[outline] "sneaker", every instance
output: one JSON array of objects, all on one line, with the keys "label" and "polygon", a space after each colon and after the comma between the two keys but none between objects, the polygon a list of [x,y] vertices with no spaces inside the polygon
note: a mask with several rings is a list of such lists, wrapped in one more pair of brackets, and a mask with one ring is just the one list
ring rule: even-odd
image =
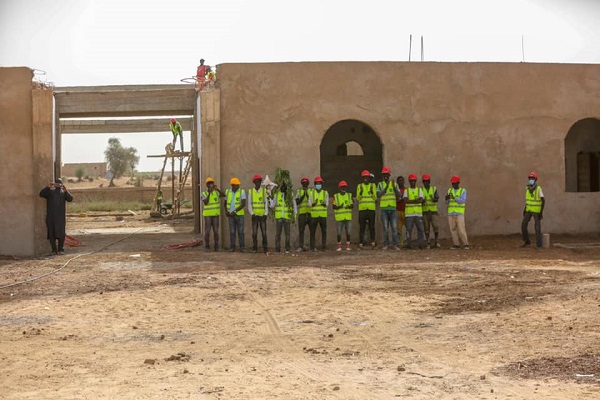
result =
[{"label": "sneaker", "polygon": [[346,251],[351,251],[351,249],[350,245],[347,245],[346,247]]},{"label": "sneaker", "polygon": [[470,250],[470,246],[468,245],[466,245],[462,248],[465,250]]},{"label": "sneaker", "polygon": [[60,251],[58,251],[58,255],[63,255],[66,253],[62,250]]},{"label": "sneaker", "polygon": [[382,249],[382,250],[387,251],[388,250],[388,246],[386,245],[384,245]]},{"label": "sneaker", "polygon": [[241,253],[245,253],[245,251],[246,253],[245,248],[242,248],[238,251]]},{"label": "sneaker", "polygon": [[530,245],[532,243],[529,241],[523,241],[520,246],[521,247],[526,247]]},{"label": "sneaker", "polygon": [[290,252],[290,250],[286,249],[284,253],[285,254],[289,254]]},{"label": "sneaker", "polygon": [[317,248],[313,248],[312,251],[314,252],[318,252]]},{"label": "sneaker", "polygon": [[252,252],[253,253],[257,253],[257,249],[253,249]]},{"label": "sneaker", "polygon": [[301,247],[300,247],[296,249],[296,252],[302,252],[305,250]]},{"label": "sneaker", "polygon": [[402,249],[397,245],[395,247],[394,245],[394,250],[398,250],[397,251]]},{"label": "sneaker", "polygon": [[338,243],[338,245],[336,249],[337,252],[338,250],[338,252],[342,250],[342,246],[341,243]]},{"label": "sneaker", "polygon": [[436,248],[440,248],[442,247],[440,243],[436,241],[434,247]]},{"label": "sneaker", "polygon": [[460,246],[454,245],[450,247],[451,250],[455,250],[460,249]]},{"label": "sneaker", "polygon": [[429,244],[427,244],[426,247],[427,249],[431,249],[431,245]]},{"label": "sneaker", "polygon": [[231,248],[230,247],[229,252],[235,252],[235,248]]}]

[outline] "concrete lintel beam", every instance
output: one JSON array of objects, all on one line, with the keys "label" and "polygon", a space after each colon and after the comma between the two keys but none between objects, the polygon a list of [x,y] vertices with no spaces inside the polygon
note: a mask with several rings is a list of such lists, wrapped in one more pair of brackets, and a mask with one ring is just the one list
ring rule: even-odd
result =
[{"label": "concrete lintel beam", "polygon": [[147,90],[135,91],[131,90],[86,92],[54,92],[59,118],[111,117],[150,116],[181,115],[193,115],[197,92],[192,88],[185,89]]},{"label": "concrete lintel beam", "polygon": [[[60,124],[61,128],[61,133],[66,134],[97,134],[116,133],[159,132],[169,132],[169,118],[161,119],[155,119],[140,119],[118,120],[61,120]],[[191,131],[193,121],[193,117],[178,117],[176,121],[180,122],[184,131]]]}]

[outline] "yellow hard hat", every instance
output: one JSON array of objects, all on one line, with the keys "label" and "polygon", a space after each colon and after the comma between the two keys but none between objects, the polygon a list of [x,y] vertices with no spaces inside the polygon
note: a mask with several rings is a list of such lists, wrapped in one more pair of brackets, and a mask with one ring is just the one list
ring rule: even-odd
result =
[{"label": "yellow hard hat", "polygon": [[215,183],[215,181],[212,177],[208,177],[209,178],[206,178],[205,182],[207,185],[210,181],[211,182]]},{"label": "yellow hard hat", "polygon": [[240,185],[241,183],[239,179],[235,177],[233,178],[231,178],[230,183],[232,185]]}]

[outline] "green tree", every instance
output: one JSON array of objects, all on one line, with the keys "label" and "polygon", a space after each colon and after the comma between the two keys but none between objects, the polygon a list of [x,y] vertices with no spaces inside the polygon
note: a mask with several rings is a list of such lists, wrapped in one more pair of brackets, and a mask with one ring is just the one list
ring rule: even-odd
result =
[{"label": "green tree", "polygon": [[125,148],[121,145],[120,140],[116,138],[110,138],[108,141],[108,146],[104,152],[109,171],[111,172],[111,180],[108,187],[115,187],[114,179],[123,176],[129,167],[133,170],[139,161],[139,156],[137,155],[137,151],[134,147]]},{"label": "green tree", "polygon": [[81,182],[83,177],[85,174],[85,169],[82,167],[80,167],[76,169],[75,174],[78,179],[78,182]]}]

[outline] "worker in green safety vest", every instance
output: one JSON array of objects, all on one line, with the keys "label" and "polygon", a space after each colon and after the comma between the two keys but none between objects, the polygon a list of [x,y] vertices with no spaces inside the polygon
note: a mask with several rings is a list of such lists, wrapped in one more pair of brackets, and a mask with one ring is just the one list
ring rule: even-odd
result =
[{"label": "worker in green safety vest", "polygon": [[439,243],[438,205],[439,195],[436,186],[431,186],[431,178],[429,174],[423,174],[422,179],[423,186],[422,189],[424,200],[422,206],[424,229],[425,238],[428,249],[431,248],[430,235],[432,229],[434,233],[434,242],[433,247],[436,248],[442,247]]},{"label": "worker in green safety vest", "polygon": [[541,187],[537,182],[538,178],[537,173],[533,172],[528,175],[528,183],[525,194],[525,207],[523,213],[523,218],[521,226],[523,243],[522,241],[521,248],[530,245],[528,230],[528,225],[531,218],[534,218],[534,225],[536,240],[536,246],[539,250],[542,246],[541,220],[543,219],[543,212],[545,204],[545,198]]},{"label": "worker in green safety vest", "polygon": [[466,189],[460,187],[460,178],[457,174],[451,177],[451,183],[452,187],[448,189],[445,199],[448,206],[448,215],[449,225],[453,243],[452,249],[460,249],[462,244],[464,249],[468,250],[470,248],[466,231],[464,218],[466,205],[467,193]]},{"label": "worker in green safety vest", "polygon": [[298,212],[298,219],[297,217],[299,236],[299,245],[297,252],[305,251],[304,242],[305,230],[307,226],[310,232],[311,215],[310,212],[311,207],[309,201],[310,192],[314,189],[309,188],[310,181],[306,176],[301,179],[301,188],[296,191],[294,198]]},{"label": "worker in green safety vest", "polygon": [[[377,184],[377,194],[380,204],[380,211],[384,234],[384,245],[383,250],[387,250],[392,245],[394,250],[399,250],[398,223],[396,205],[396,199],[400,194],[397,184],[392,180],[390,180],[391,170],[388,166],[384,166],[382,172],[383,180]],[[392,243],[390,243],[389,232],[391,230]]]},{"label": "worker in green safety vest", "polygon": [[351,192],[347,192],[348,183],[343,180],[338,183],[339,192],[334,194],[332,203],[332,207],[334,211],[334,215],[337,227],[337,247],[336,251],[342,251],[342,231],[345,230],[346,236],[346,250],[351,251],[350,242],[350,237],[352,216],[352,212],[354,204]]},{"label": "worker in green safety vest", "polygon": [[201,200],[203,203],[203,209],[202,213],[204,220],[204,238],[205,250],[210,250],[210,232],[213,231],[214,243],[214,251],[219,251],[219,223],[221,212],[221,207],[220,200],[226,195],[215,185],[215,181],[212,177],[208,177],[205,182],[206,186],[206,190],[201,193]]},{"label": "worker in green safety vest", "polygon": [[309,202],[311,206],[310,245],[312,251],[317,252],[316,243],[316,235],[317,225],[320,225],[322,245],[322,251],[326,251],[327,221],[327,216],[329,200],[329,195],[327,191],[323,189],[323,179],[318,175],[314,180],[315,189],[309,193]]},{"label": "worker in green safety vest", "polygon": [[416,187],[417,178],[417,174],[408,174],[409,187],[404,191],[405,213],[405,221],[407,233],[407,240],[406,249],[412,249],[412,230],[415,225],[417,228],[417,240],[419,249],[424,249],[424,232],[422,214],[422,204],[424,200],[421,188]]},{"label": "worker in green safety vest", "polygon": [[260,228],[262,239],[262,246],[264,254],[268,252],[267,229],[266,223],[269,209],[268,204],[268,194],[266,188],[262,184],[263,179],[261,175],[255,174],[252,180],[254,187],[248,190],[248,211],[251,216],[252,226],[252,238],[253,244],[252,253],[258,253],[258,244],[257,239],[258,231]]},{"label": "worker in green safety vest", "polygon": [[356,191],[356,198],[358,203],[359,231],[359,249],[363,249],[368,242],[365,242],[364,237],[367,225],[369,227],[370,243],[372,249],[376,249],[375,234],[375,225],[376,203],[377,196],[376,185],[372,182],[371,173],[367,170],[363,170],[361,176],[363,182],[358,185]]},{"label": "worker in green safety vest", "polygon": [[289,253],[290,249],[290,229],[292,217],[293,215],[297,214],[297,207],[295,201],[288,201],[288,197],[289,195],[287,186],[285,182],[278,182],[279,189],[270,201],[270,205],[273,210],[276,223],[275,248],[276,252],[281,252],[281,235],[283,230],[285,237],[285,253]]}]

